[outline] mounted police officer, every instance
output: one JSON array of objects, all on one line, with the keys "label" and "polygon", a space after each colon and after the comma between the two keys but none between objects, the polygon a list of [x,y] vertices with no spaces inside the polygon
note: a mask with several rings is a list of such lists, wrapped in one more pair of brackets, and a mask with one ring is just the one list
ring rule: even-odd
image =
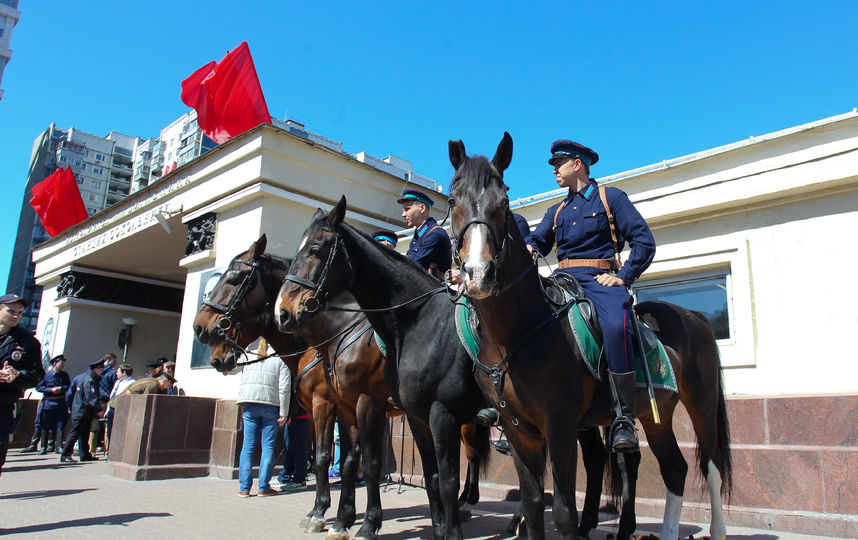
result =
[{"label": "mounted police officer", "polygon": [[429,210],[433,205],[432,199],[422,192],[414,189],[405,189],[397,202],[402,205],[402,216],[408,227],[414,227],[415,231],[407,252],[407,257],[420,265],[436,278],[443,279],[444,273],[451,268],[452,260],[452,248],[448,234],[429,214]]},{"label": "mounted police officer", "polygon": [[376,241],[392,249],[394,248],[398,242],[398,238],[395,232],[385,229],[380,229],[372,233],[372,238]]},{"label": "mounted police officer", "polygon": [[18,327],[18,323],[28,304],[26,300],[14,294],[6,294],[0,297],[0,473],[5,462],[14,415],[13,411],[16,403],[23,395],[23,391],[34,387],[45,375],[41,359],[41,344],[28,332]]},{"label": "mounted police officer", "polygon": [[41,443],[42,447],[39,453],[43,455],[49,452],[61,452],[63,430],[68,416],[68,412],[65,401],[65,395],[71,384],[68,373],[64,371],[66,359],[60,354],[51,359],[51,366],[42,380],[37,384],[36,389],[43,394],[43,403],[40,413],[39,423],[42,428]]},{"label": "mounted police officer", "polygon": [[95,461],[99,459],[91,454],[88,440],[91,422],[98,414],[103,403],[100,392],[100,381],[105,360],[102,358],[89,364],[89,370],[81,380],[80,387],[74,395],[71,411],[71,427],[64,445],[60,462],[74,462],[71,456],[75,443],[78,442],[78,454],[81,461]]},{"label": "mounted police officer", "polygon": [[[611,444],[616,451],[628,451],[639,447],[634,426],[635,395],[636,391],[634,359],[635,348],[627,331],[631,326],[631,308],[633,300],[627,288],[643,273],[652,261],[655,253],[655,241],[647,224],[623,191],[612,187],[600,189],[595,180],[589,177],[589,168],[600,159],[596,151],[569,140],[557,140],[552,144],[549,164],[553,166],[556,181],[561,188],[568,188],[568,195],[562,202],[549,208],[542,221],[526,240],[529,250],[547,255],[556,244],[559,272],[570,274],[579,282],[586,295],[595,305],[603,336],[604,350],[614,388],[616,418],[611,429]],[[618,255],[626,241],[631,249],[627,260],[620,267]],[[612,227],[608,218],[612,215],[616,224]]]}]

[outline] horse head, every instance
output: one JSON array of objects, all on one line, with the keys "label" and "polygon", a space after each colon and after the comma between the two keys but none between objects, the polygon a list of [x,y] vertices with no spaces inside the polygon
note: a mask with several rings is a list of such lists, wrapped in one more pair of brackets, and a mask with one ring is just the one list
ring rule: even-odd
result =
[{"label": "horse head", "polygon": [[[268,307],[274,299],[276,289],[286,272],[289,262],[264,253],[268,241],[264,233],[249,249],[233,258],[223,275],[201,304],[193,323],[194,332],[199,342],[213,347],[223,344],[234,349],[239,346],[243,348],[262,334],[270,318]],[[228,371],[235,366],[234,356],[213,353],[211,357],[212,365],[220,371]]]},{"label": "horse head", "polygon": [[340,237],[339,229],[344,219],[346,208],[346,200],[344,195],[328,215],[318,209],[305,233],[278,294],[274,312],[281,332],[294,332],[310,317],[324,307],[328,299],[336,296],[348,288],[348,259]]},{"label": "horse head", "polygon": [[496,285],[499,258],[505,250],[512,222],[503,174],[511,162],[513,143],[509,134],[505,132],[494,156],[490,162],[485,156],[467,156],[462,140],[449,142],[450,161],[456,171],[450,189],[451,228],[453,235],[453,255],[460,267],[465,294],[476,299],[485,298],[491,294]]}]

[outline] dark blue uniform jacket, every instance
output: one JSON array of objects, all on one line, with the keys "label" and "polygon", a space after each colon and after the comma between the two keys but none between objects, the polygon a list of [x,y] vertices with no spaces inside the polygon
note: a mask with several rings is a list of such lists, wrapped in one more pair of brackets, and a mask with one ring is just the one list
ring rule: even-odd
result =
[{"label": "dark blue uniform jacket", "polygon": [[75,420],[96,412],[100,409],[100,376],[91,370],[86,373],[81,381],[80,388],[75,394],[71,410],[72,414],[72,419]]},{"label": "dark blue uniform jacket", "polygon": [[[615,252],[605,208],[599,196],[597,183],[592,179],[580,193],[571,191],[564,201],[549,208],[545,214],[542,221],[525,241],[537,249],[541,254],[548,255],[556,241],[558,261],[566,258],[579,259],[612,259]],[[618,240],[621,251],[627,242],[631,248],[629,255],[617,275],[629,287],[652,262],[655,252],[655,242],[649,227],[623,191],[612,187],[606,187],[606,195],[610,209],[615,218]],[[557,215],[556,230],[553,230],[556,210],[562,205],[564,206]]]},{"label": "dark blue uniform jacket", "polygon": [[[68,373],[64,371],[60,372],[56,372],[50,370],[46,372],[45,376],[36,386],[36,390],[43,393],[44,399],[54,401],[64,401],[66,392],[70,386],[70,379]],[[50,392],[53,387],[60,387],[59,392]]]},{"label": "dark blue uniform jacket", "polygon": [[430,216],[421,226],[416,228],[406,256],[428,270],[433,263],[442,273],[451,268],[452,260],[452,251],[450,239],[446,231],[438,226],[437,221]]},{"label": "dark blue uniform jacket", "polygon": [[0,383],[0,404],[7,405],[13,404],[23,395],[23,391],[33,387],[44,377],[45,373],[41,359],[41,346],[38,340],[25,330],[15,326],[5,335],[0,337],[0,367],[7,362],[20,373],[11,383]]}]

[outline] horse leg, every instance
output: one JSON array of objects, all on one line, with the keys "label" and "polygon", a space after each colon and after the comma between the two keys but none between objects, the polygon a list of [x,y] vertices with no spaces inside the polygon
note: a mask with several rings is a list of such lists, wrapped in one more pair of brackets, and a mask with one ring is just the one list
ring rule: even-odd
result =
[{"label": "horse leg", "polygon": [[660,538],[668,540],[678,538],[678,534],[685,481],[687,474],[688,466],[678,446],[672,427],[672,411],[662,415],[662,424],[656,424],[647,418],[642,418],[641,423],[646,434],[648,443],[659,464],[661,474],[667,490],[664,515]]},{"label": "horse leg", "polygon": [[561,418],[557,417],[551,419],[551,426],[547,438],[548,452],[551,459],[554,483],[554,494],[553,515],[556,528],[562,539],[570,539],[577,538],[578,530],[578,516],[575,495],[577,467],[577,444],[576,437],[577,433],[574,427],[568,425],[568,415],[565,410]]},{"label": "horse leg", "polygon": [[315,427],[315,455],[314,472],[316,476],[316,491],[314,507],[300,525],[306,533],[317,533],[323,531],[326,525],[325,513],[330,506],[331,501],[328,477],[328,469],[331,457],[330,453],[333,440],[333,432],[335,420],[335,409],[334,404],[327,400],[319,399],[314,399],[312,408],[313,418],[313,423]]},{"label": "horse leg", "polygon": [[430,424],[438,466],[438,474],[439,496],[442,502],[446,529],[446,538],[462,539],[462,532],[459,517],[457,501],[460,473],[460,426],[447,408],[437,401],[432,404],[430,411]]},{"label": "horse leg", "polygon": [[364,393],[358,400],[357,409],[357,417],[359,428],[361,455],[364,476],[366,483],[367,504],[363,524],[355,537],[357,539],[375,539],[382,522],[382,510],[380,493],[381,463],[382,448],[384,443],[385,413],[385,400],[380,403],[375,402]]},{"label": "horse leg", "polygon": [[586,473],[586,489],[585,500],[578,532],[581,537],[588,538],[590,531],[598,527],[599,510],[604,473],[604,468],[608,455],[598,427],[592,428],[578,432],[578,440],[580,444],[582,456]]},{"label": "horse leg", "polygon": [[[515,467],[519,478],[521,494],[520,510],[524,517],[527,535],[530,540],[541,540],[545,539],[544,516],[545,507],[543,478],[546,462],[546,454],[544,442],[522,434],[517,430],[506,429],[507,437],[511,444]],[[518,521],[514,516],[513,520]]]},{"label": "horse leg", "polygon": [[479,501],[479,488],[480,466],[481,459],[479,450],[480,444],[478,433],[478,427],[474,424],[466,424],[461,427],[461,436],[467,460],[468,466],[463,489],[458,501],[459,505],[459,509],[460,521],[469,521],[472,516],[471,508]]},{"label": "horse leg", "polygon": [[358,457],[355,449],[357,438],[356,429],[354,425],[353,411],[349,411],[351,416],[347,419],[345,414],[340,414],[338,418],[341,424],[349,427],[340,431],[340,451],[345,457],[341,471],[340,496],[337,517],[327,536],[328,540],[349,540],[348,530],[354,523],[356,518],[355,497],[355,487],[358,464]]},{"label": "horse leg", "polygon": [[443,506],[439,491],[439,482],[437,468],[437,460],[431,432],[423,425],[415,421],[409,415],[408,420],[412,435],[421,457],[425,487],[429,501],[431,521],[435,540],[444,540],[446,532]]}]

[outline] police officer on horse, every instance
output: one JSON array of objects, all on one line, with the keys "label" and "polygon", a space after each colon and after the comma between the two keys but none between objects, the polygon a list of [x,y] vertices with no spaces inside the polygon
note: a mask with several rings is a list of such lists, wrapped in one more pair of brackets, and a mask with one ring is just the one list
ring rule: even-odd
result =
[{"label": "police officer on horse", "polygon": [[443,279],[444,273],[451,268],[452,260],[452,248],[448,234],[429,214],[429,210],[433,205],[432,199],[419,190],[405,189],[397,202],[402,205],[402,217],[408,227],[414,227],[415,231],[407,252],[407,257],[420,265],[436,278]]},{"label": "police officer on horse", "polygon": [[[604,352],[615,391],[611,392],[615,402],[616,417],[611,428],[611,444],[615,451],[630,451],[639,447],[634,425],[635,396],[636,392],[634,357],[635,347],[629,332],[632,327],[631,310],[633,299],[627,290],[652,262],[655,252],[655,242],[649,227],[624,192],[614,187],[601,187],[589,175],[589,168],[600,159],[595,151],[570,140],[557,140],[551,146],[550,162],[559,187],[568,188],[568,195],[563,201],[549,208],[537,228],[525,239],[528,249],[546,256],[556,245],[559,272],[568,273],[579,282],[585,294],[595,305],[603,336]],[[620,265],[619,253],[627,241],[631,249],[626,262]]]}]

